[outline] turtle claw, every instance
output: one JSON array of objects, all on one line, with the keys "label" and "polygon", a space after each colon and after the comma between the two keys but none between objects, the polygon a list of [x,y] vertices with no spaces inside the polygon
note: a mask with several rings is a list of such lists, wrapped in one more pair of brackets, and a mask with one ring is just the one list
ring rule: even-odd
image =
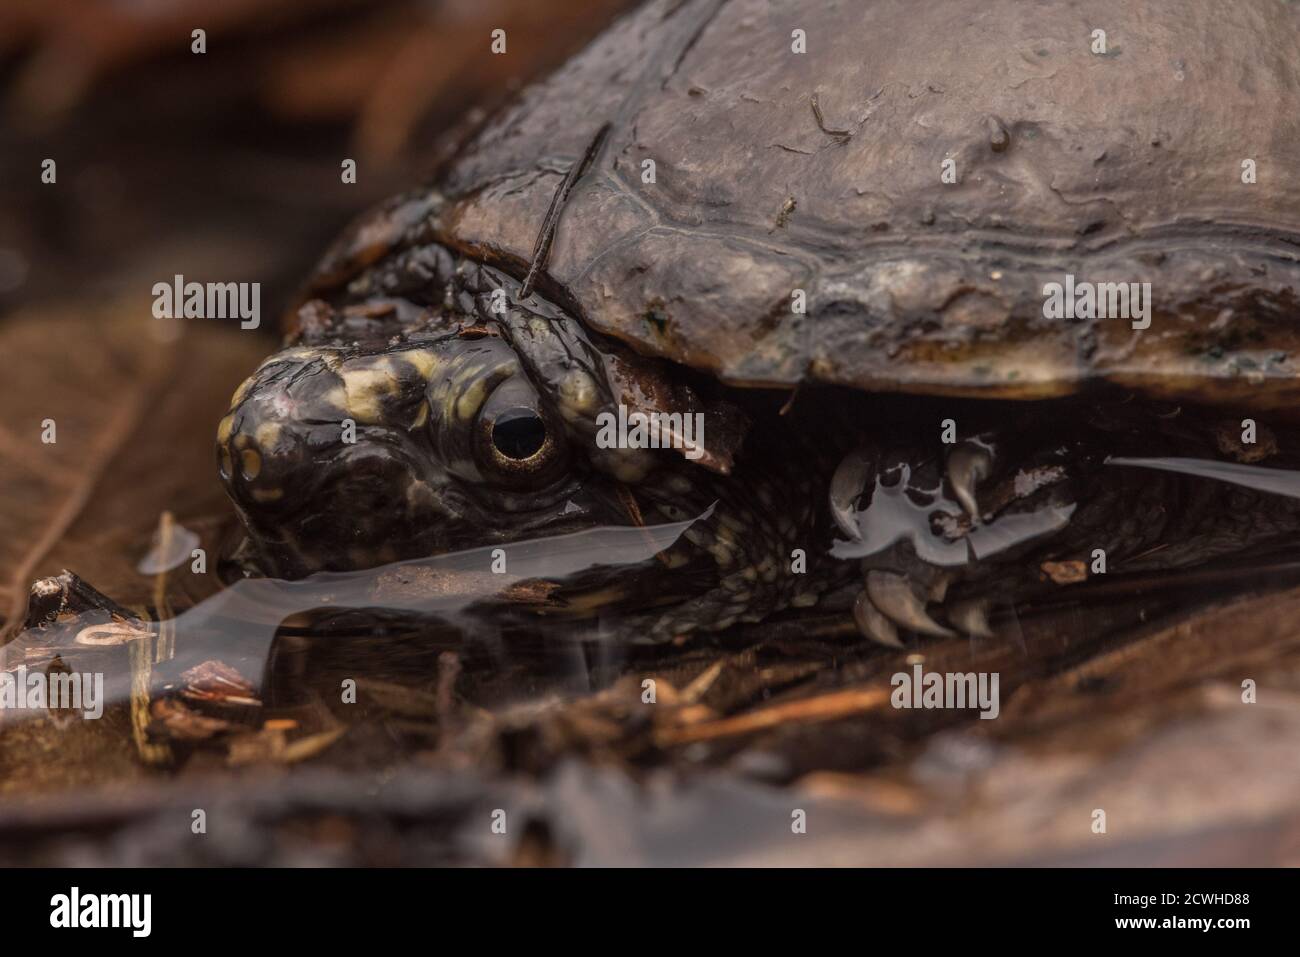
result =
[{"label": "turtle claw", "polygon": [[871,464],[871,458],[865,449],[857,448],[847,454],[837,467],[831,479],[829,490],[829,503],[832,516],[837,526],[853,541],[861,541],[862,537],[854,507],[855,503],[865,487]]},{"label": "turtle claw", "polygon": [[993,458],[989,447],[979,441],[967,441],[956,447],[948,457],[946,474],[954,496],[975,525],[981,523],[981,515],[976,496],[976,488],[979,482],[992,474]]},{"label": "turtle claw", "polygon": [[988,620],[989,604],[986,600],[976,599],[957,602],[946,609],[946,617],[954,626],[969,637],[982,639],[993,638],[994,634]]},{"label": "turtle claw", "polygon": [[[926,609],[930,603],[945,607],[948,589],[954,579],[951,571],[922,557],[921,568],[912,567],[915,576],[864,564],[865,587],[854,600],[853,617],[860,635],[878,644],[895,649],[903,648],[900,630],[937,638],[954,638],[962,634],[980,638],[991,636],[987,602],[960,601],[942,616],[952,627],[935,620]],[[837,527],[855,543],[863,540],[862,514],[856,509],[878,459],[861,446],[842,458],[831,480],[828,497],[831,513]],[[957,505],[969,515],[973,525],[982,520],[976,496],[977,485],[993,473],[994,447],[979,439],[969,439],[957,446],[947,458],[947,479]],[[950,514],[958,514],[950,500],[947,507]],[[936,487],[931,494],[942,495]]]},{"label": "turtle claw", "polygon": [[956,637],[955,633],[934,621],[925,610],[925,605],[917,595],[906,577],[896,573],[872,569],[866,576],[866,593],[872,604],[892,622],[917,633],[937,637]]},{"label": "turtle claw", "polygon": [[853,615],[859,631],[863,636],[881,645],[896,649],[904,648],[896,627],[872,602],[865,589],[858,594],[854,604]]},{"label": "turtle claw", "polygon": [[[953,638],[961,634],[973,639],[992,639],[995,634],[989,622],[990,604],[986,599],[965,599],[943,606],[944,618],[953,629],[937,623],[926,610],[926,603],[910,580],[902,574],[880,570],[867,572],[866,586],[856,597],[853,608],[853,618],[861,635],[877,644],[894,649],[905,648],[899,634],[900,627],[919,634],[943,638]],[[939,584],[931,585],[924,595],[931,601],[942,603],[946,590],[946,579],[941,579]]]}]

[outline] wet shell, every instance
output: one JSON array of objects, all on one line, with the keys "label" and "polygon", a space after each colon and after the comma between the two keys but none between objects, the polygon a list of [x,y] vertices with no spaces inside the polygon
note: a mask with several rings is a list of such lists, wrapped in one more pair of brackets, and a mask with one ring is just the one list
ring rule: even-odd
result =
[{"label": "wet shell", "polygon": [[[1291,403],[1300,381],[1300,7],[1274,0],[1160,2],[969,0],[772,3],[768,0],[663,0],[627,16],[550,79],[531,88],[462,147],[431,189],[390,206],[363,224],[323,265],[316,288],[327,287],[414,234],[525,277],[561,179],[596,144],[589,166],[568,195],[537,289],[594,329],[739,385],[833,382],[867,390],[1026,398],[1069,394],[1089,382],[1110,381],[1156,394],[1267,406]],[[1047,318],[1044,291],[1068,276],[1081,283],[1150,283],[1150,327],[1137,329],[1129,318]]]}]

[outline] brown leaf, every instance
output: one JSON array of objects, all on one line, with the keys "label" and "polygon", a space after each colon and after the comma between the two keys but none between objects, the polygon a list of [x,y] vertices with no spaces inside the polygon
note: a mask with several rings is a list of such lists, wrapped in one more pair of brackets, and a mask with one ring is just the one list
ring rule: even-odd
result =
[{"label": "brown leaf", "polygon": [[[230,514],[213,466],[213,433],[231,393],[266,348],[262,339],[198,323],[176,326],[182,337],[170,344],[158,341],[159,322],[149,314],[147,294],[135,305],[101,313],[71,308],[20,315],[0,327],[0,354],[6,358],[6,414],[0,440],[0,604],[6,621],[0,639],[13,633],[22,618],[30,582],[68,568],[123,605],[152,600],[153,577],[135,570],[164,508],[201,535],[215,565],[214,535],[219,518]],[[216,588],[215,574],[189,575],[189,562],[171,574],[181,587],[201,596]],[[41,442],[45,421],[54,421],[54,443]]]}]

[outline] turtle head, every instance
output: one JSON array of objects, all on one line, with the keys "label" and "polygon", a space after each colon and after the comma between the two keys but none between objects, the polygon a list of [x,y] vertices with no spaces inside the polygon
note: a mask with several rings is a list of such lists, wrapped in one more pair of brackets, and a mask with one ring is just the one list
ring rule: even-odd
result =
[{"label": "turtle head", "polygon": [[[602,422],[617,421],[618,407],[674,404],[682,415],[706,415],[694,393],[612,346],[598,348],[572,319],[519,309],[489,319],[450,324],[443,315],[405,325],[398,335],[353,339],[316,330],[265,361],[236,391],[218,430],[218,472],[249,534],[259,565],[268,573],[293,578],[318,570],[348,570],[461,549],[642,520],[629,489],[659,483],[701,465],[726,472],[731,448],[696,432],[689,447],[652,449],[601,440]],[[720,438],[728,434],[711,408]],[[315,301],[313,315],[329,308]]]}]

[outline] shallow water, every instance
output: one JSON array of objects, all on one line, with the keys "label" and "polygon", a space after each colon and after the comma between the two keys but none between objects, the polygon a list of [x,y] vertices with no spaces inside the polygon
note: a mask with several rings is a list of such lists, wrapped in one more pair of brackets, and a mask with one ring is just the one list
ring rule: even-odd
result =
[{"label": "shallow water", "polygon": [[[152,698],[182,686],[181,673],[213,659],[235,667],[252,685],[251,695],[271,704],[300,701],[309,688],[336,697],[340,677],[361,676],[423,688],[443,666],[439,656],[450,652],[461,658],[463,692],[481,708],[552,695],[571,697],[599,691],[629,672],[632,650],[608,639],[598,612],[584,620],[547,618],[543,582],[557,584],[597,568],[634,570],[677,542],[694,523],[712,515],[711,509],[691,519],[650,527],[604,527],[499,546],[508,572],[492,574],[495,547],[487,546],[355,572],[319,573],[299,581],[245,578],[152,628],[152,641],[165,645],[148,676]],[[991,610],[997,641],[1026,656],[1030,642],[1048,637],[1063,647],[1092,648],[1097,641],[1247,589],[1278,587],[1300,580],[1300,550],[1244,555],[1208,567],[1100,577],[1066,588],[1040,589]],[[1076,506],[1057,504],[1002,515],[948,541],[934,528],[933,515],[957,517],[963,512],[941,485],[919,489],[905,466],[894,483],[877,481],[856,515],[862,541],[835,543],[831,555],[851,562],[907,544],[929,563],[953,569],[1049,535],[1069,523]],[[79,654],[106,673],[107,706],[129,704],[132,678],[124,649],[87,648],[72,644],[72,635],[108,616],[88,613],[71,622],[21,636],[33,649],[50,648],[46,662],[33,657],[31,665],[83,668]],[[1273,495],[1300,497],[1300,474],[1285,470],[1178,457],[1114,457],[1109,466],[1154,468],[1200,481],[1225,482]],[[847,612],[831,603],[813,611],[845,650],[845,664],[875,651],[854,633]],[[699,635],[680,652],[688,656],[715,640]],[[774,622],[775,634],[798,614],[786,613]],[[40,717],[43,713],[14,711],[5,718]],[[919,654],[933,646],[909,639]],[[667,659],[679,652],[658,648]]]},{"label": "shallow water", "polygon": [[[475,632],[474,641],[490,640],[500,632],[489,617],[521,583],[542,581],[560,583],[590,569],[640,566],[673,545],[693,524],[712,515],[712,507],[692,519],[646,527],[599,527],[574,533],[470,549],[358,571],[318,573],[297,581],[263,578],[241,579],[174,617],[152,627],[155,634],[165,627],[175,654],[166,661],[160,681],[211,659],[255,665],[240,670],[256,683],[273,660],[273,646],[286,621],[310,612],[327,612],[346,623],[345,611],[361,611],[362,632],[417,620],[427,626],[439,624],[458,636]],[[109,675],[106,707],[130,700],[128,675]],[[107,614],[94,612],[79,615],[74,627],[80,631],[109,621]],[[39,629],[21,633],[18,639],[42,643]],[[579,630],[582,636],[600,638],[599,623]],[[44,711],[7,711],[13,717],[44,717]],[[346,641],[347,626],[332,631]],[[357,648],[357,659],[365,658],[366,649]],[[507,571],[492,573],[494,562]],[[572,649],[560,655],[572,659]]]},{"label": "shallow water", "polygon": [[1126,466],[1153,469],[1228,483],[1270,494],[1300,499],[1300,471],[1202,459],[1171,457],[1158,457],[1150,458],[1115,456],[1107,459],[1106,464],[1114,466]]}]

